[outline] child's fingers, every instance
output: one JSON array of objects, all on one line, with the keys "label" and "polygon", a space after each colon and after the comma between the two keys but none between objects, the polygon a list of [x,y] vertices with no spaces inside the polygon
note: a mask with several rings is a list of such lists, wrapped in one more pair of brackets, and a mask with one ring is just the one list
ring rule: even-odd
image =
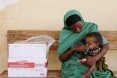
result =
[{"label": "child's fingers", "polygon": [[86,74],[82,75],[85,77],[83,78],[87,78],[87,75]]},{"label": "child's fingers", "polygon": [[89,78],[88,74],[85,73],[83,76],[85,77],[83,78]]}]

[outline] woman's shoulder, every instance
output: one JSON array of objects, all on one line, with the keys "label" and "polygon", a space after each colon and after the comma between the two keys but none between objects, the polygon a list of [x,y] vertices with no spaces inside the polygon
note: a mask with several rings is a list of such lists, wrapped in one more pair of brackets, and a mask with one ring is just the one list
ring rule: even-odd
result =
[{"label": "woman's shoulder", "polygon": [[98,28],[98,25],[96,23],[90,22],[84,22],[83,26],[84,25],[87,26],[94,27]]},{"label": "woman's shoulder", "polygon": [[98,25],[96,23],[90,22],[84,22],[84,24],[89,24]]}]

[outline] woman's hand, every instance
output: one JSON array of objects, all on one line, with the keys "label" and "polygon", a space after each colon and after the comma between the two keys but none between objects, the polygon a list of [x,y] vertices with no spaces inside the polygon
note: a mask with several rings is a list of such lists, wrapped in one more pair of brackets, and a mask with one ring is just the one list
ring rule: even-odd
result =
[{"label": "woman's hand", "polygon": [[63,62],[67,61],[74,52],[85,52],[86,50],[86,46],[82,45],[78,45],[80,46],[77,46],[73,48],[62,54],[59,58],[60,61]]},{"label": "woman's hand", "polygon": [[74,46],[73,51],[78,52],[85,52],[87,47],[84,45],[79,45],[75,47]]}]

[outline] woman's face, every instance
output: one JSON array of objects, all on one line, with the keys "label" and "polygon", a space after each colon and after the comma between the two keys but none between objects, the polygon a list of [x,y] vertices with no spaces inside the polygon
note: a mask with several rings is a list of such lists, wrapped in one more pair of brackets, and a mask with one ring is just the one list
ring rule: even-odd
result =
[{"label": "woman's face", "polygon": [[72,31],[77,33],[81,32],[82,28],[82,21],[78,21],[80,22],[77,22],[74,24],[68,27],[72,30]]}]

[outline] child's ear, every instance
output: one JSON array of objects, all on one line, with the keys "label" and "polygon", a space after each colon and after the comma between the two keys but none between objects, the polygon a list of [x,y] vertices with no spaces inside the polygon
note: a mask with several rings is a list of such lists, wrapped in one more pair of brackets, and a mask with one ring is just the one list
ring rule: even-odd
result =
[{"label": "child's ear", "polygon": [[97,44],[97,48],[98,48],[100,44],[98,42]]}]

